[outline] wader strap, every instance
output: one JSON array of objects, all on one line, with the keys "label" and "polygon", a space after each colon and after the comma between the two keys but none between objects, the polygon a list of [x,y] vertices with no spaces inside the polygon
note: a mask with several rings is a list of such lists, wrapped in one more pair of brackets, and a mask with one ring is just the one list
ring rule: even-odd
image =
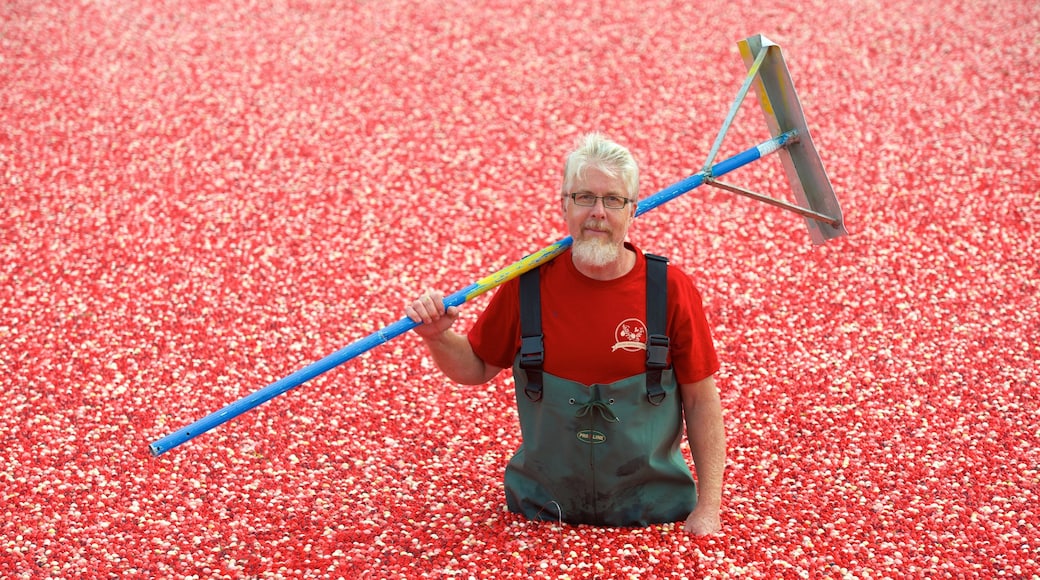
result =
[{"label": "wader strap", "polygon": [[528,381],[525,390],[526,396],[532,401],[538,401],[542,398],[543,380],[544,347],[541,320],[540,283],[539,268],[535,268],[521,275],[519,292],[520,304],[521,344],[519,366],[526,371]]},{"label": "wader strap", "polygon": [[[654,405],[661,405],[666,395],[661,383],[662,372],[668,368],[669,339],[666,333],[667,303],[667,258],[650,254],[644,254],[647,260],[646,310],[648,331],[646,368],[647,372],[646,388],[648,401]],[[539,276],[539,269],[535,268],[520,276],[520,300],[521,344],[519,365],[526,373],[529,380],[524,392],[531,401],[538,401],[542,398],[543,380],[544,346],[541,322],[541,310]]]},{"label": "wader strap", "polygon": [[667,258],[650,254],[645,254],[647,269],[646,311],[648,331],[647,350],[647,380],[646,385],[648,402],[659,406],[665,398],[665,392],[661,385],[662,371],[668,367],[669,339],[666,333],[667,303]]}]

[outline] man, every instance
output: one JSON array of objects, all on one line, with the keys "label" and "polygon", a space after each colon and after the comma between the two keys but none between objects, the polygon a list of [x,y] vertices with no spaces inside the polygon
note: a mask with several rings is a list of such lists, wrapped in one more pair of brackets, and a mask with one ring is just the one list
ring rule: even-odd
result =
[{"label": "man", "polygon": [[[566,159],[560,208],[573,242],[571,248],[531,273],[503,284],[465,337],[451,329],[460,312],[455,306],[445,310],[440,292],[428,292],[404,309],[439,367],[450,379],[463,384],[482,384],[512,365],[523,443],[507,466],[505,477],[507,508],[530,518],[613,526],[638,526],[684,520],[684,530],[700,536],[718,532],[725,450],[721,404],[713,377],[719,366],[698,292],[687,274],[659,259],[649,258],[625,238],[637,211],[638,166],[628,150],[598,134],[589,134]],[[697,486],[679,449],[683,420],[696,471]],[[648,284],[655,277],[667,298],[660,301]],[[648,273],[655,262],[666,275]],[[668,338],[654,335],[655,324]]]}]

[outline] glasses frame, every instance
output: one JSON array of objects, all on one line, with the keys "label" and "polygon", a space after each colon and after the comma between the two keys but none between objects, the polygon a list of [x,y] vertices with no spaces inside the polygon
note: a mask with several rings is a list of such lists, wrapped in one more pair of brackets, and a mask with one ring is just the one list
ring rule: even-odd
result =
[{"label": "glasses frame", "polygon": [[[594,207],[598,201],[602,202],[604,209],[618,210],[622,210],[630,203],[634,204],[638,201],[615,194],[599,195],[592,194],[588,192],[573,192],[564,196],[571,198],[575,205],[582,207]],[[621,205],[615,207],[607,204],[607,198],[614,199],[622,199]],[[591,196],[593,199],[592,203],[588,204],[577,201],[579,196]]]}]

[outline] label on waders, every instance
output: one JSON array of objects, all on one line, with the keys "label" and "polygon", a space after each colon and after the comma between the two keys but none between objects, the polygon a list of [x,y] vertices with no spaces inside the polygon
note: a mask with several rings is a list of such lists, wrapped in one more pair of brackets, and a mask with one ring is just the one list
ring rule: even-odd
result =
[{"label": "label on waders", "polygon": [[590,444],[598,444],[605,443],[607,438],[605,434],[596,430],[587,429],[577,432],[577,438],[581,441]]}]

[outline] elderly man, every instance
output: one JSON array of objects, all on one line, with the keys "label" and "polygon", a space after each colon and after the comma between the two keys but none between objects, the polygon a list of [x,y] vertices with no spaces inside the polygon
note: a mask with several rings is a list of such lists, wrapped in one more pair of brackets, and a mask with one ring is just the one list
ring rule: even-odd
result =
[{"label": "elderly man", "polygon": [[[466,336],[450,329],[460,313],[456,307],[445,309],[440,292],[428,292],[405,308],[439,368],[452,380],[464,384],[484,384],[510,365],[514,372],[522,444],[505,469],[507,508],[528,518],[605,526],[636,526],[683,521],[685,530],[701,536],[719,531],[725,440],[720,400],[713,377],[719,366],[698,290],[686,274],[660,257],[645,254],[625,239],[636,213],[639,169],[630,151],[598,134],[590,134],[566,157],[560,209],[573,240],[571,248],[540,267],[502,285]],[[696,484],[680,448],[684,422],[696,473]]]}]

